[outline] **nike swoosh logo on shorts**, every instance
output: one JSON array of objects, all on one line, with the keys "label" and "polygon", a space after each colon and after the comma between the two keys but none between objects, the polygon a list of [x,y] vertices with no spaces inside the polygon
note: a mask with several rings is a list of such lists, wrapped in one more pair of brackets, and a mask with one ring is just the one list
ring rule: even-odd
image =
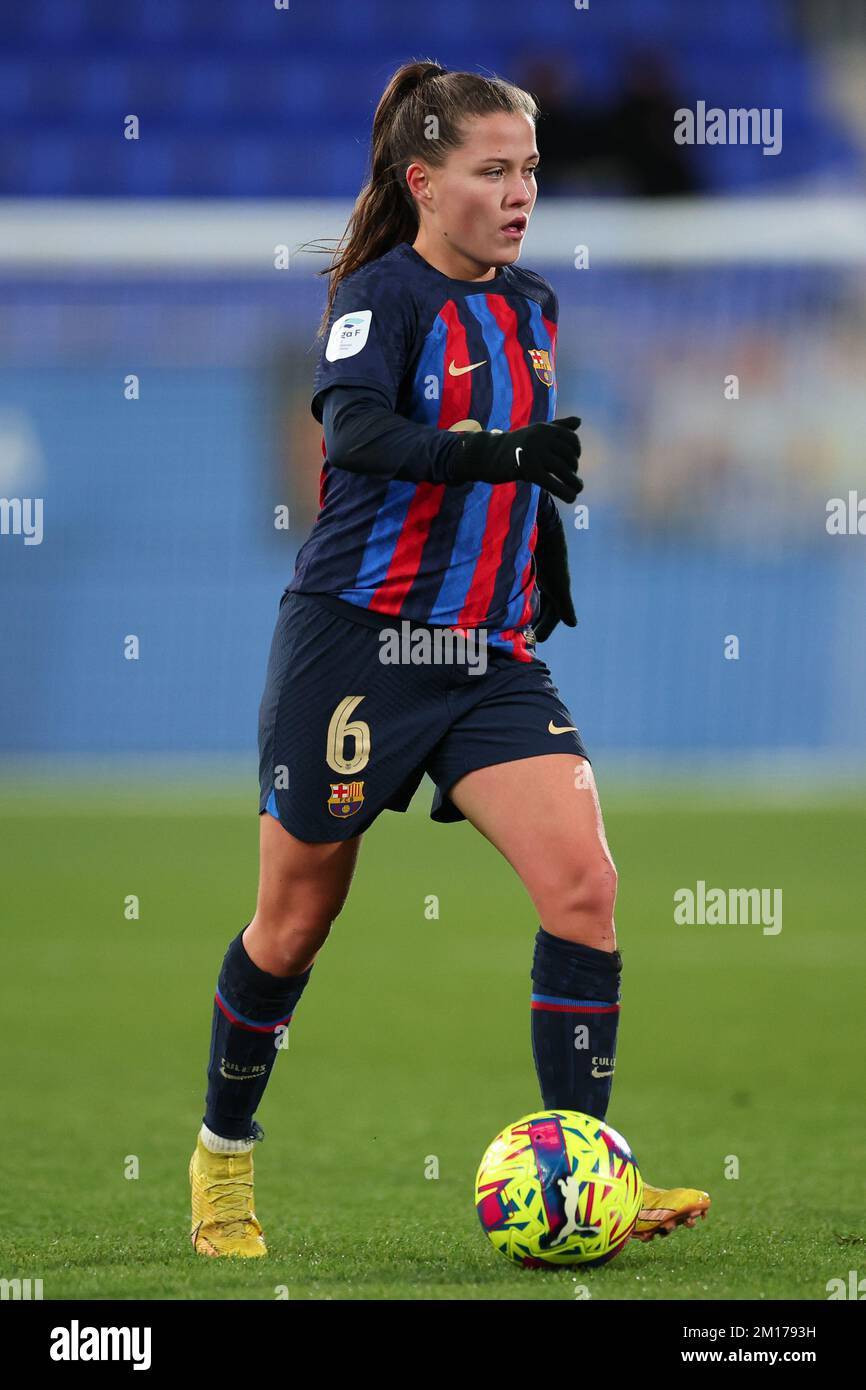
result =
[{"label": "nike swoosh logo on shorts", "polygon": [[570,731],[576,731],[576,726],[568,726],[558,727],[554,725],[552,719],[548,726],[548,731],[552,734],[558,734]]},{"label": "nike swoosh logo on shorts", "polygon": [[457,367],[453,360],[449,363],[449,375],[454,376],[460,376],[472,371],[486,363],[487,359],[467,366]]}]

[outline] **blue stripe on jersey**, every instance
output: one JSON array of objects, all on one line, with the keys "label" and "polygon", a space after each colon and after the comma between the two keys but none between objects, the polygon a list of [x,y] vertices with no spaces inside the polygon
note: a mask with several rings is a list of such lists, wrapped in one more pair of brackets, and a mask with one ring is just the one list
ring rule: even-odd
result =
[{"label": "blue stripe on jersey", "polygon": [[[493,484],[475,481],[466,495],[453,549],[451,565],[446,573],[431,611],[430,623],[434,625],[456,624],[471,585],[484,532]],[[462,556],[462,563],[455,562]]]},{"label": "blue stripe on jersey", "polygon": [[465,303],[478,320],[491,367],[492,391],[490,419],[483,427],[489,430],[509,431],[513,401],[513,386],[504,348],[505,336],[487,305],[486,296],[478,295],[467,298]]},{"label": "blue stripe on jersey", "polygon": [[409,509],[416,492],[416,484],[410,481],[400,481],[391,479],[366,544],[361,564],[353,586],[339,591],[338,596],[348,601],[357,602],[366,607],[372,595],[363,590],[376,589],[383,582]]},{"label": "blue stripe on jersey", "polygon": [[437,428],[439,421],[439,397],[430,400],[425,393],[425,382],[432,378],[440,382],[444,381],[445,363],[444,359],[447,339],[447,327],[438,314],[426,337],[418,358],[413,384],[411,403],[412,418]]}]

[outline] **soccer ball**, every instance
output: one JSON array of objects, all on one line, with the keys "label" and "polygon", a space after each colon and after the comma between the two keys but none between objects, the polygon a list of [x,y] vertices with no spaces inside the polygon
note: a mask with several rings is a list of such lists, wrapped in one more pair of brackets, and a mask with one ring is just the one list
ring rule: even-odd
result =
[{"label": "soccer ball", "polygon": [[528,1114],[501,1132],[487,1148],[476,1175],[475,1200],[481,1224],[496,1249],[520,1265],[534,1267],[565,1265],[598,1266],[614,1258],[627,1242],[641,1209],[643,1183],[636,1160],[624,1138],[607,1124],[587,1114],[566,1110],[549,1110]]}]

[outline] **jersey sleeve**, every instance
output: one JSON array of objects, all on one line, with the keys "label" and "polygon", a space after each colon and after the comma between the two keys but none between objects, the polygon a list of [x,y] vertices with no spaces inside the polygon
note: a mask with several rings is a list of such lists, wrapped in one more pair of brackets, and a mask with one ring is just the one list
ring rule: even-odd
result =
[{"label": "jersey sleeve", "polygon": [[350,472],[365,473],[381,478],[415,482],[447,483],[451,481],[450,462],[463,448],[460,434],[413,422],[394,412],[377,388],[339,385],[326,392],[323,402],[323,424],[327,459],[332,465]]},{"label": "jersey sleeve", "polygon": [[383,393],[393,411],[411,355],[416,332],[416,317],[413,298],[399,276],[362,267],[338,286],[315,377],[311,411],[317,421],[322,422],[322,397],[331,385],[373,387]]}]

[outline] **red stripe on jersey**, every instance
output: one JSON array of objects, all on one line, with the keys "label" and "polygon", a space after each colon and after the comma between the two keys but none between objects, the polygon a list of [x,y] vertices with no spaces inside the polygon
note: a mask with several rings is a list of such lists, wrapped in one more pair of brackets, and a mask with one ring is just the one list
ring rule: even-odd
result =
[{"label": "red stripe on jersey", "polygon": [[466,332],[453,301],[448,301],[441,309],[439,315],[447,330],[443,363],[443,380],[438,425],[440,429],[448,429],[453,425],[468,418],[471,406],[472,388],[471,373],[467,372],[457,376],[450,375],[449,368],[452,362],[458,367],[469,366],[469,359]]},{"label": "red stripe on jersey", "polygon": [[518,660],[528,662],[534,660],[528,649],[524,635],[515,629],[506,629],[497,635],[501,638],[510,643],[514,657]]},{"label": "red stripe on jersey", "polygon": [[422,482],[417,485],[394,549],[385,578],[374,594],[368,606],[377,611],[388,614],[398,614],[420,567],[423,549],[429,535],[431,524],[441,507],[444,497],[445,485]]}]

